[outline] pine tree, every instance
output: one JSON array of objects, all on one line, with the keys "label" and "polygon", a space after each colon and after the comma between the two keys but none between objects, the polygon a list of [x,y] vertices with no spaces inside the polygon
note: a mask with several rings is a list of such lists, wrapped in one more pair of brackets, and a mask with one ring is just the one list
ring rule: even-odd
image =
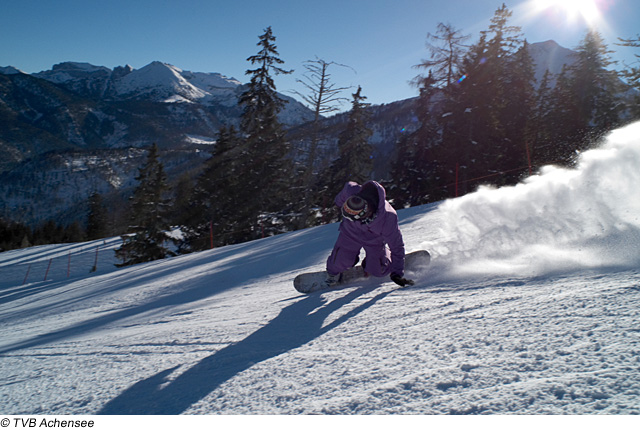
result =
[{"label": "pine tree", "polygon": [[[640,118],[640,67],[626,66],[627,68],[620,71],[620,77],[626,80],[629,85],[637,90],[636,94],[628,105],[631,115],[635,118]],[[621,42],[615,44],[620,46],[640,48],[640,34],[635,39],[629,38],[630,39],[617,38]],[[637,64],[640,59],[640,55],[635,54]]]},{"label": "pine tree", "polygon": [[174,254],[165,245],[170,238],[167,232],[170,227],[166,218],[168,210],[168,205],[164,197],[167,188],[166,177],[162,163],[158,160],[158,148],[154,143],[150,150],[145,164],[139,169],[139,173],[136,179],[139,183],[131,199],[131,210],[129,234],[122,236],[123,245],[115,251],[117,257],[123,262],[116,265],[120,267],[165,258]]},{"label": "pine tree", "polygon": [[550,139],[551,143],[548,151],[546,151],[546,157],[549,163],[555,163],[565,165],[570,165],[575,157],[574,157],[577,146],[576,141],[583,141],[585,133],[584,126],[579,119],[579,108],[574,92],[574,87],[571,80],[571,71],[566,64],[560,73],[557,77],[555,86],[551,92],[551,98],[549,119],[550,131]]},{"label": "pine tree", "polygon": [[[499,120],[499,110],[495,107],[496,100],[493,92],[497,90],[493,81],[499,79],[495,69],[491,69],[488,64],[491,60],[488,56],[488,44],[485,34],[482,34],[479,41],[470,48],[461,68],[462,77],[452,96],[450,112],[448,112],[451,131],[443,136],[443,143],[439,156],[442,166],[440,177],[444,184],[458,184],[458,195],[464,194],[469,191],[470,179],[488,174],[496,160],[494,153],[502,141],[502,130]],[[450,188],[450,195],[454,194]]]},{"label": "pine tree", "polygon": [[551,120],[553,124],[551,128],[553,145],[552,157],[555,161],[564,164],[571,164],[575,158],[576,152],[586,149],[589,144],[618,124],[619,119],[619,103],[616,95],[619,89],[616,74],[606,69],[613,63],[609,57],[610,53],[599,34],[590,30],[576,50],[576,60],[573,65],[564,67],[557,79],[555,88],[552,92]]},{"label": "pine tree", "polygon": [[210,249],[212,241],[214,246],[221,246],[232,242],[233,234],[238,228],[238,216],[248,216],[248,214],[242,214],[243,204],[237,204],[237,196],[242,195],[243,181],[239,153],[241,149],[241,140],[238,136],[234,127],[221,127],[210,159],[205,164],[203,171],[197,178],[190,200],[185,224],[182,229],[186,239],[181,246],[181,252]]},{"label": "pine tree", "polygon": [[463,194],[469,191],[473,179],[483,177],[491,177],[491,183],[502,183],[513,180],[500,174],[505,170],[509,170],[514,163],[509,154],[515,145],[519,145],[518,154],[525,154],[525,144],[513,141],[521,138],[517,136],[510,136],[509,132],[515,130],[516,122],[511,110],[513,104],[509,96],[510,85],[520,79],[522,93],[532,91],[527,83],[530,79],[529,67],[521,67],[519,72],[522,76],[514,77],[512,68],[514,59],[520,54],[522,60],[527,54],[521,49],[523,42],[519,27],[507,25],[512,14],[504,4],[495,13],[488,30],[482,32],[479,41],[471,46],[464,60],[460,71],[461,77],[453,89],[450,99],[450,108],[446,114],[450,130],[443,134],[443,139],[441,159],[446,161],[448,167],[440,175],[444,183],[459,183],[458,193]]},{"label": "pine tree", "polygon": [[549,155],[549,151],[552,145],[552,130],[553,118],[551,114],[552,104],[551,94],[552,90],[550,87],[551,71],[546,70],[543,76],[536,93],[533,109],[532,123],[531,128],[532,130],[529,148],[531,161],[532,164],[538,166],[549,164],[553,162],[552,158]]},{"label": "pine tree", "polygon": [[75,221],[64,228],[63,239],[63,243],[72,243],[81,242],[85,240],[85,233],[81,227],[80,222]]},{"label": "pine tree", "polygon": [[51,219],[46,221],[35,229],[33,234],[34,240],[35,245],[51,244],[56,243],[64,243],[64,228]]},{"label": "pine tree", "polygon": [[268,226],[278,224],[283,212],[290,206],[288,186],[292,176],[292,163],[288,157],[289,147],[284,130],[278,119],[278,114],[285,105],[285,101],[279,98],[274,81],[271,74],[288,74],[293,71],[282,69],[279,65],[285,63],[279,58],[272,29],[268,27],[260,37],[257,45],[261,48],[258,54],[246,59],[258,68],[247,70],[246,74],[252,76],[247,89],[240,97],[239,103],[243,108],[241,123],[241,131],[245,141],[239,157],[244,169],[242,173],[244,187],[236,197],[242,206],[242,213],[246,215],[236,217],[239,228],[235,235],[237,242],[257,238],[260,233],[260,219],[266,226],[268,235],[274,232]]},{"label": "pine tree", "polygon": [[572,66],[573,90],[579,110],[579,120],[585,129],[598,134],[608,131],[618,123],[618,106],[615,95],[619,88],[616,74],[606,69],[614,63],[609,56],[612,52],[608,49],[601,35],[592,29],[586,35],[584,39],[577,49],[577,62]]},{"label": "pine tree", "polygon": [[345,130],[340,133],[338,141],[339,157],[335,165],[331,170],[338,181],[343,183],[348,180],[363,183],[371,179],[371,175],[373,166],[373,150],[368,140],[372,133],[367,124],[369,115],[365,108],[370,105],[365,102],[366,97],[361,94],[361,87],[358,87],[356,93],[352,94],[352,108],[349,114],[349,118]]},{"label": "pine tree", "polygon": [[419,75],[411,82],[419,88],[420,94],[417,104],[416,114],[420,121],[420,128],[404,138],[398,144],[395,160],[392,169],[393,184],[388,188],[396,206],[411,206],[448,197],[446,187],[442,186],[442,180],[455,162],[450,159],[448,148],[443,142],[451,144],[459,139],[454,127],[453,113],[456,109],[456,91],[464,56],[468,47],[464,43],[470,36],[462,34],[451,25],[439,23],[436,34],[429,33],[427,46],[430,56],[415,67],[428,70],[427,76]]},{"label": "pine tree", "polygon": [[470,36],[460,34],[460,30],[455,29],[451,24],[438,23],[436,34],[428,33],[427,39],[435,43],[428,42],[426,46],[430,54],[429,59],[425,59],[419,64],[413,67],[420,69],[428,70],[428,76],[419,75],[412,81],[415,86],[421,88],[426,86],[424,81],[428,79],[428,86],[432,86],[444,89],[445,96],[449,95],[454,83],[459,77],[459,71],[467,46],[463,43],[470,38]]},{"label": "pine tree", "polygon": [[179,176],[170,193],[171,207],[168,216],[172,225],[183,226],[191,216],[189,206],[192,200],[193,190],[194,190],[195,178],[202,167],[197,165],[193,170],[190,169],[185,171]]},{"label": "pine tree", "polygon": [[501,113],[501,122],[505,131],[505,139],[501,150],[503,155],[497,168],[503,172],[502,183],[515,184],[523,172],[522,168],[529,164],[528,148],[532,142],[532,118],[534,114],[534,106],[536,94],[534,84],[535,80],[533,60],[530,55],[526,39],[519,49],[507,59],[507,72],[505,76],[506,85],[504,109]]},{"label": "pine tree", "polygon": [[[339,192],[347,181],[353,181],[361,184],[371,179],[373,164],[373,149],[368,140],[372,133],[368,126],[369,113],[365,110],[369,104],[365,102],[366,97],[361,94],[361,87],[358,87],[356,93],[352,94],[353,100],[346,127],[340,134],[338,140],[338,158],[334,161],[321,180],[324,185],[319,187],[319,202],[326,211],[327,202],[333,202],[333,196]],[[330,210],[333,206],[328,204]]]},{"label": "pine tree", "polygon": [[87,238],[90,240],[105,238],[108,232],[106,206],[104,206],[102,197],[98,192],[93,192],[89,199],[89,210],[87,228]]},{"label": "pine tree", "polygon": [[[492,121],[492,129],[485,129],[485,135],[476,140],[481,146],[481,166],[487,173],[508,171],[523,164],[525,160],[525,147],[518,127],[525,127],[530,114],[530,98],[532,97],[533,65],[521,33],[521,27],[508,25],[512,12],[503,4],[496,11],[486,34],[492,38],[488,40],[486,59],[484,65],[485,79],[482,84],[486,90],[482,96],[488,98],[484,108],[485,118]],[[494,182],[503,183],[510,182],[505,175],[494,177]],[[514,152],[522,155],[516,162],[513,158]],[[517,151],[514,145],[518,145]]]},{"label": "pine tree", "polygon": [[436,177],[439,170],[438,160],[435,150],[440,142],[440,136],[437,119],[431,112],[433,104],[433,98],[437,91],[435,85],[436,81],[430,73],[427,78],[421,80],[420,96],[418,100],[416,112],[421,121],[420,127],[413,133],[404,136],[398,143],[396,149],[395,159],[392,165],[392,173],[393,183],[387,189],[396,207],[408,207],[426,203],[432,199],[440,197],[440,191],[436,185],[437,181]]},{"label": "pine tree", "polygon": [[32,233],[30,228],[20,223],[6,220],[0,218],[0,252],[20,248],[25,248],[31,246]]}]

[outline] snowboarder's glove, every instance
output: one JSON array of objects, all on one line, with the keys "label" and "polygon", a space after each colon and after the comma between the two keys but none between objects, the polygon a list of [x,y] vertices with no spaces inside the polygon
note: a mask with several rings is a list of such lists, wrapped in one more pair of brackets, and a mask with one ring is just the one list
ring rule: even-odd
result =
[{"label": "snowboarder's glove", "polygon": [[403,287],[407,285],[414,285],[414,281],[402,277],[396,274],[391,274],[390,279],[398,285]]}]

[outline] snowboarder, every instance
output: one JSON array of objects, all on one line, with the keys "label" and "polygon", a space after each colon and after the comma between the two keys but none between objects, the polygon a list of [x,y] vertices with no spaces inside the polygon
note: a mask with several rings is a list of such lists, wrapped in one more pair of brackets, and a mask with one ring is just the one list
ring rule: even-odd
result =
[{"label": "snowboarder", "polygon": [[363,268],[367,274],[377,277],[383,277],[389,275],[392,281],[401,286],[413,285],[413,281],[404,278],[405,247],[403,239],[398,223],[397,213],[386,200],[386,192],[382,185],[374,181],[369,181],[362,185],[352,182],[347,182],[335,200],[336,205],[341,208],[343,219],[339,228],[339,236],[326,263],[327,279],[326,283],[330,286],[339,283],[342,272],[356,265],[359,261],[360,250],[364,248],[366,256],[362,263]]}]

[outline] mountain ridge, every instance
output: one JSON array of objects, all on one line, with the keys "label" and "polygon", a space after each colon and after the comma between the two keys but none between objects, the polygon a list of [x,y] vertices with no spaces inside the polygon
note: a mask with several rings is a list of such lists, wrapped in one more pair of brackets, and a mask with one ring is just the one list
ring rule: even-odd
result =
[{"label": "mountain ridge", "polygon": [[[56,65],[50,70],[33,74],[23,73],[11,66],[0,68],[0,122],[6,126],[0,131],[0,173],[8,171],[26,160],[51,151],[105,148],[142,147],[157,143],[160,148],[176,148],[191,144],[193,134],[215,140],[221,125],[238,125],[243,110],[238,105],[238,99],[246,87],[238,81],[218,73],[188,72],[166,63],[154,62],[138,70],[125,66],[112,69],[87,63],[65,62]],[[288,102],[279,117],[283,124],[290,126],[304,123],[313,118],[313,113],[298,101],[285,95],[279,95]]]},{"label": "mountain ridge", "polygon": [[173,65],[158,61],[154,61],[139,69],[135,69],[128,65],[124,66],[119,66],[113,69],[88,63],[65,62],[54,65],[52,69],[36,73],[32,75],[63,86],[82,95],[87,95],[82,84],[90,80],[95,80],[102,83],[104,90],[102,94],[88,94],[112,100],[147,99],[160,102],[165,101],[172,95],[176,94],[185,97],[179,101],[192,102],[209,96],[213,96],[216,89],[229,88],[234,89],[242,85],[239,81],[233,78],[229,78],[219,73],[209,73],[185,71]]},{"label": "mountain ridge", "polygon": [[[247,86],[222,74],[186,71],[170,64],[154,61],[138,70],[128,65],[109,68],[81,62],[65,62],[57,64],[50,70],[27,74],[12,66],[0,67],[0,122],[5,125],[0,131],[0,216],[32,225],[52,218],[59,221],[81,218],[91,191],[117,195],[116,202],[123,198],[140,162],[140,149],[156,142],[172,180],[197,167],[207,156],[221,126],[238,126],[242,112],[237,99]],[[396,143],[403,134],[413,132],[421,124],[415,113],[415,97],[386,104],[370,106],[372,135],[370,141],[374,148],[374,176],[385,179]],[[304,149],[308,142],[309,121],[313,120],[313,112],[294,98],[280,94],[288,102],[279,119],[288,129],[295,157],[306,160]],[[539,82],[545,70],[558,71],[571,59],[572,51],[550,40],[529,45],[536,64],[535,76]],[[337,137],[348,118],[347,112],[322,119],[317,166],[335,158]],[[88,166],[87,170],[60,173],[60,166],[73,164],[73,159]],[[73,201],[68,201],[68,181],[83,191],[74,194]],[[102,150],[104,163],[86,163],[86,157],[99,157]],[[33,188],[18,197],[15,183]],[[34,173],[36,166],[44,171]]]}]

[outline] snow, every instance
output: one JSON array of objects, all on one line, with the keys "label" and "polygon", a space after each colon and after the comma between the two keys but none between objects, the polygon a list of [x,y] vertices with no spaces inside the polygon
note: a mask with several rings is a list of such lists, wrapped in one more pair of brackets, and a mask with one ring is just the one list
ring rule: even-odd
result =
[{"label": "snow", "polygon": [[185,134],[185,141],[193,144],[206,145],[213,145],[216,143],[217,139],[212,137],[196,135],[187,134],[186,136]]},{"label": "snow", "polygon": [[107,68],[103,66],[97,66],[83,62],[65,62],[54,65],[51,71],[43,71],[35,74],[34,76],[39,77],[58,84],[70,82],[77,80],[80,77],[85,77],[96,73],[101,74],[108,75],[111,71]]},{"label": "snow", "polygon": [[[575,270],[615,266],[640,267],[640,255],[637,251],[640,235],[640,145],[640,122],[613,132],[605,144],[582,155],[577,169],[571,170],[550,166],[544,168],[541,175],[531,177],[517,186],[498,189],[483,188],[473,194],[444,203],[442,209],[445,213],[445,230],[451,234],[451,240],[434,245],[443,254],[451,254],[456,258],[471,256],[475,263],[464,267],[495,273],[498,269],[493,262],[498,262],[505,274],[522,274],[534,276],[556,270]],[[461,266],[458,262],[453,261],[451,266]]]},{"label": "snow", "polygon": [[[322,269],[338,232],[334,224],[126,268],[115,269],[113,250],[121,243],[119,238],[69,245],[51,245],[0,253],[0,401],[2,414],[346,414],[550,414],[623,415],[640,413],[640,233],[640,176],[636,170],[640,155],[640,122],[614,132],[600,148],[584,153],[575,171],[550,167],[516,187],[485,189],[458,199],[399,211],[407,251],[428,248],[434,256],[429,270],[416,276],[416,286],[401,289],[387,280],[370,279],[357,285],[305,296],[294,291],[291,279],[300,272]],[[98,258],[97,271],[89,273]]]},{"label": "snow", "polygon": [[533,59],[535,64],[535,69],[534,74],[537,85],[540,84],[544,75],[547,70],[552,74],[550,85],[554,85],[556,75],[560,74],[564,65],[572,65],[577,59],[575,51],[561,46],[552,40],[543,42],[528,44],[529,52]]},{"label": "snow", "polygon": [[181,75],[195,86],[204,90],[209,91],[224,88],[234,89],[243,84],[235,78],[229,78],[219,73],[209,73],[199,72],[183,71]]},{"label": "snow", "polygon": [[116,86],[118,94],[122,95],[131,94],[140,95],[150,93],[157,93],[162,96],[169,96],[167,102],[176,102],[177,100],[170,98],[178,96],[191,100],[200,99],[205,97],[206,93],[190,84],[181,74],[182,70],[174,66],[156,61],[140,69],[132,71],[119,80]]}]

